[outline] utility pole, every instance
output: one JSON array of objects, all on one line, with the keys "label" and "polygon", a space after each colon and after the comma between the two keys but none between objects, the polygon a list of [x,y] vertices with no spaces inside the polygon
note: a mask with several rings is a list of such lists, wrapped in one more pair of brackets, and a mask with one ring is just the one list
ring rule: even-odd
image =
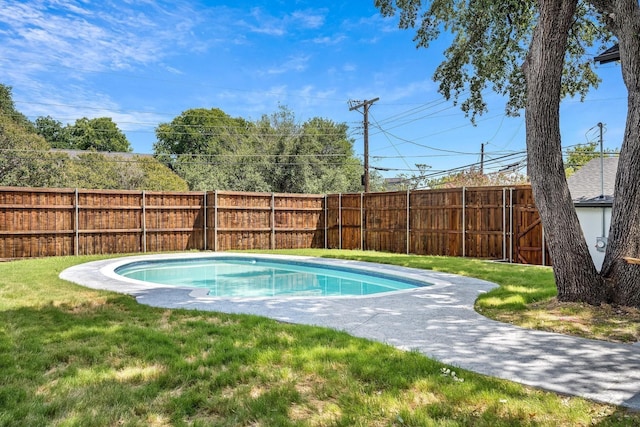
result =
[{"label": "utility pole", "polygon": [[368,111],[370,106],[374,103],[379,100],[379,96],[371,100],[357,101],[349,101],[350,107],[349,111],[357,110],[363,106],[364,143],[364,173],[362,177],[362,183],[364,187],[364,191],[365,193],[369,192],[369,157],[368,150],[369,152],[368,141]]},{"label": "utility pole", "polygon": [[599,128],[599,136],[600,154],[601,184],[601,191],[600,198],[604,200],[604,171],[603,148],[603,123],[599,122],[597,125]]},{"label": "utility pole", "polygon": [[483,142],[481,145],[480,165],[480,175],[484,175],[484,148],[485,144]]}]

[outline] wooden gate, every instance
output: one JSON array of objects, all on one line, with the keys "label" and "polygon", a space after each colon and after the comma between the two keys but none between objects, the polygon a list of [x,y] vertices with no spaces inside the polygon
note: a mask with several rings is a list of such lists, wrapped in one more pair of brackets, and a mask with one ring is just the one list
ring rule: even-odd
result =
[{"label": "wooden gate", "polygon": [[538,211],[534,204],[531,191],[519,191],[514,194],[514,200],[512,224],[513,224],[513,258],[512,262],[523,264],[544,265],[551,265],[551,261],[549,255],[544,236],[544,232]]}]

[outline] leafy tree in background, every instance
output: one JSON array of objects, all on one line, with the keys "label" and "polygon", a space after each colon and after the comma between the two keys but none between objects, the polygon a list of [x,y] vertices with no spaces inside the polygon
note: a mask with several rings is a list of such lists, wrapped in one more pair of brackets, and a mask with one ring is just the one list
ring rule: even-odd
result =
[{"label": "leafy tree in background", "polygon": [[323,118],[313,118],[302,124],[301,135],[301,140],[297,150],[301,155],[307,153],[305,157],[300,156],[298,160],[304,162],[302,167],[305,171],[308,178],[307,192],[312,193],[343,192],[356,192],[361,190],[361,178],[363,167],[360,160],[356,158],[353,148],[354,141],[348,137],[348,126],[343,123],[339,124]]},{"label": "leafy tree in background", "polygon": [[268,152],[273,160],[269,165],[267,181],[271,183],[271,191],[286,193],[319,193],[357,191],[360,189],[360,177],[362,173],[362,165],[354,155],[353,148],[353,141],[347,137],[348,127],[344,124],[337,124],[330,120],[316,117],[308,120],[301,125],[297,124],[293,112],[281,105],[277,112],[270,115],[264,115],[256,124],[257,136],[261,141],[260,145]]},{"label": "leafy tree in background", "polygon": [[11,94],[11,88],[0,83],[0,186],[30,186],[37,187],[56,186],[62,182],[64,175],[60,158],[56,155],[48,153],[49,146],[45,140],[36,134],[33,126],[26,117],[15,109]]},{"label": "leafy tree in background", "polygon": [[[408,0],[404,1],[376,0],[376,5],[386,17],[399,13],[399,27],[408,29],[418,27],[415,39],[418,47],[426,47],[444,31],[452,33],[453,41],[444,53],[445,59],[435,72],[435,79],[440,82],[439,90],[447,98],[462,99],[461,108],[473,118],[487,109],[482,92],[489,86],[496,92],[507,97],[507,111],[516,114],[525,108],[528,170],[537,207],[540,213],[553,263],[559,300],[588,302],[594,304],[610,301],[640,307],[640,269],[625,262],[624,256],[640,258],[640,188],[637,184],[640,180],[640,40],[640,6],[637,0],[496,0],[474,1],[461,0],[433,1]],[[594,266],[574,209],[565,176],[561,146],[559,105],[563,96],[584,96],[598,81],[586,49],[598,41],[607,42],[612,34],[618,39],[623,77],[629,93],[627,125],[619,162],[609,241],[601,274]]]},{"label": "leafy tree in background", "polygon": [[240,118],[233,118],[218,109],[192,109],[184,112],[170,123],[162,124],[155,130],[158,141],[154,147],[156,156],[168,165],[189,183],[189,187],[194,190],[223,190],[295,193],[315,193],[353,191],[358,187],[362,167],[353,154],[353,142],[347,138],[347,126],[318,118],[312,119],[300,125],[296,123],[294,114],[285,107],[280,107],[276,113],[263,116],[253,123]]},{"label": "leafy tree in background", "polygon": [[526,184],[528,181],[526,176],[516,172],[508,171],[486,173],[482,173],[480,169],[473,168],[450,174],[440,178],[429,180],[429,188],[445,188],[466,187],[489,186],[504,186]]},{"label": "leafy tree in background", "polygon": [[90,152],[81,154],[74,158],[68,157],[67,162],[67,166],[68,186],[74,188],[101,189],[118,189],[121,182],[119,175],[114,162],[108,162],[104,155],[96,152]]},{"label": "leafy tree in background", "polygon": [[50,116],[40,117],[36,118],[35,123],[36,132],[46,140],[52,148],[61,149],[71,149],[75,148],[72,143],[68,126],[64,128],[61,122],[56,120]]},{"label": "leafy tree in background", "polygon": [[221,110],[216,108],[211,109],[197,108],[187,110],[177,117],[173,119],[171,123],[160,124],[156,130],[157,142],[154,147],[156,154],[208,154],[212,155],[234,151],[246,138],[248,129],[252,127],[250,123],[240,118],[232,118]]},{"label": "leafy tree in background", "polygon": [[[266,179],[270,186],[270,191],[285,193],[303,193],[301,189],[305,187],[306,176],[299,174],[302,170],[300,160],[296,155],[300,133],[299,127],[296,123],[294,114],[284,106],[279,106],[278,110],[270,115],[263,115],[255,124],[256,128],[255,137],[259,145],[270,158]],[[310,155],[313,153],[305,153]]]},{"label": "leafy tree in background", "polygon": [[[169,166],[188,183],[191,190],[239,190],[266,191],[268,186],[262,181],[258,163],[263,159],[264,151],[256,146],[255,140],[249,137],[253,125],[242,118],[233,118],[219,109],[209,109],[199,108],[185,111],[169,123],[160,124],[156,129],[157,142],[154,146],[156,157]],[[255,157],[245,157],[252,154]]]},{"label": "leafy tree in background", "polygon": [[158,161],[157,159],[146,156],[135,156],[136,166],[143,172],[143,181],[138,189],[142,189],[150,191],[189,191],[187,182],[181,178],[165,165]]},{"label": "leafy tree in background", "polygon": [[91,119],[85,118],[78,119],[74,124],[70,124],[63,127],[62,123],[49,116],[44,117],[38,117],[35,122],[35,126],[36,132],[44,138],[52,148],[61,149],[71,149],[88,151],[109,152],[132,152],[131,145],[124,134],[110,118],[104,117]]},{"label": "leafy tree in background", "polygon": [[61,185],[64,181],[63,161],[60,156],[48,152],[49,147],[45,140],[39,136],[26,130],[20,125],[15,123],[7,116],[1,115],[0,120],[0,186],[9,186],[54,187]]},{"label": "leafy tree in background", "polygon": [[91,119],[85,118],[77,119],[74,125],[68,126],[68,133],[72,148],[82,150],[89,150],[101,152],[131,152],[132,150],[129,142],[124,134],[110,118],[104,117]]},{"label": "leafy tree in background", "polygon": [[86,152],[73,157],[66,156],[65,167],[66,177],[65,181],[66,187],[94,189],[148,190],[153,191],[188,191],[187,183],[179,177],[163,164],[151,157],[134,155],[118,155],[94,152]]},{"label": "leafy tree in background", "polygon": [[[567,150],[567,154],[565,162],[565,172],[567,177],[570,176],[591,160],[600,156],[600,153],[598,149],[598,144],[595,142],[591,142],[586,144],[579,144]],[[607,149],[602,154],[607,157],[615,155],[618,151]]]},{"label": "leafy tree in background", "polygon": [[12,96],[12,87],[0,83],[0,114],[6,117],[10,122],[15,124],[21,128],[26,132],[30,133],[34,133],[35,129],[33,125],[24,114],[16,110]]},{"label": "leafy tree in background", "polygon": [[[95,150],[108,148],[119,151],[130,151],[129,142],[109,118],[93,119],[79,119],[76,124],[63,127],[61,123],[49,116],[37,118],[35,125],[29,122],[26,117],[15,109],[11,95],[11,88],[0,84],[0,185],[5,186],[36,187],[71,187],[101,189],[122,189],[184,191],[188,189],[187,183],[154,158],[142,156],[126,156],[89,152],[73,157],[63,152],[51,152],[51,141],[56,148],[80,148],[76,143],[85,144],[86,148]],[[74,143],[71,129],[84,129],[76,133]]]}]

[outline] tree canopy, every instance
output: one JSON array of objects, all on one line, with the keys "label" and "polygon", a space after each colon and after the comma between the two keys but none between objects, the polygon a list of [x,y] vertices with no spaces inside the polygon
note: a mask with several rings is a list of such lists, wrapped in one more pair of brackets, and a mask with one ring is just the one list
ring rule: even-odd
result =
[{"label": "tree canopy", "polygon": [[76,149],[115,152],[130,152],[132,149],[129,142],[124,134],[110,118],[104,117],[89,119],[85,117],[77,120],[69,131],[73,145]]},{"label": "tree canopy", "polygon": [[18,186],[53,187],[60,186],[62,182],[58,161],[60,157],[48,152],[48,144],[39,136],[26,130],[7,116],[0,114],[0,186]]},{"label": "tree canopy", "polygon": [[347,137],[347,125],[320,118],[313,118],[301,124],[296,123],[294,114],[284,106],[277,111],[252,122],[239,118],[233,118],[219,109],[191,109],[184,112],[169,123],[160,124],[156,130],[157,142],[154,147],[156,156],[168,165],[189,183],[189,187],[194,190],[218,189],[222,190],[303,193],[314,193],[356,191],[360,188],[361,163],[353,154],[353,141]]},{"label": "tree canopy", "polygon": [[62,123],[49,116],[44,117],[38,117],[35,122],[35,126],[36,132],[44,138],[49,143],[52,148],[105,152],[132,152],[131,146],[125,135],[110,118],[104,117],[89,119],[85,117],[76,120],[74,124],[70,124],[63,127]]},{"label": "tree canopy", "polygon": [[27,185],[38,186],[55,186],[61,181],[55,155],[46,154],[49,147],[45,140],[36,134],[33,126],[25,116],[14,108],[10,87],[0,84],[0,185],[5,186]]},{"label": "tree canopy", "polygon": [[[0,106],[2,113],[0,124],[0,149],[5,155],[0,161],[0,185],[22,186],[76,187],[101,189],[194,190],[225,190],[294,193],[317,193],[359,191],[362,166],[353,151],[353,141],[348,136],[347,125],[316,117],[300,124],[286,107],[254,121],[231,117],[222,110],[199,108],[187,110],[170,122],[160,124],[156,129],[155,158],[117,153],[130,152],[131,146],[124,134],[109,117],[90,119],[84,117],[67,126],[50,116],[40,116],[32,123],[14,108],[10,87],[0,86]],[[63,150],[79,150],[71,153]]]},{"label": "tree canopy", "polygon": [[[165,166],[152,157],[116,155],[89,151],[72,155],[66,152],[51,150],[51,148],[97,149],[130,150],[129,142],[110,119],[80,119],[74,125],[63,127],[61,123],[49,116],[37,118],[34,125],[26,117],[15,109],[11,95],[11,88],[0,84],[0,168],[0,186],[58,187],[72,187],[100,189],[124,189],[182,191],[188,190],[187,183]],[[76,126],[87,131],[73,132]],[[73,144],[74,138],[78,145]]]},{"label": "tree canopy", "polygon": [[[405,1],[375,0],[375,4],[385,17],[398,15],[400,29],[417,28],[414,40],[418,48],[426,48],[444,35],[451,38],[451,42],[444,52],[445,59],[436,69],[433,77],[439,84],[439,91],[445,98],[460,101],[461,109],[473,118],[487,111],[485,96],[488,89],[506,97],[506,112],[512,115],[519,115],[525,106],[526,84],[523,65],[530,50],[534,30],[539,18],[539,2],[528,0],[435,0],[431,1],[409,0]],[[598,12],[586,2],[579,1],[565,53],[564,69],[562,77],[562,96],[585,96],[591,87],[596,86],[599,80],[589,56],[589,49],[595,45],[601,46],[611,40],[611,32],[604,26],[598,24]]]},{"label": "tree canopy", "polygon": [[14,103],[12,95],[12,89],[11,87],[0,83],[0,114],[8,119],[8,121],[20,127],[26,132],[33,133],[35,130],[33,125],[26,116],[17,110]]},{"label": "tree canopy", "polygon": [[47,141],[51,148],[62,149],[71,149],[75,148],[72,143],[69,132],[69,127],[64,128],[62,122],[59,121],[50,116],[38,117],[35,121],[35,128],[37,133]]},{"label": "tree canopy", "polygon": [[160,124],[156,129],[157,142],[154,146],[156,157],[167,164],[180,176],[186,180],[191,190],[209,190],[214,189],[246,191],[268,191],[269,187],[263,178],[262,168],[266,167],[265,153],[258,141],[249,137],[252,124],[241,118],[233,118],[217,108],[210,109],[198,108],[185,111],[169,123]]},{"label": "tree canopy", "polygon": [[136,155],[111,154],[95,152],[86,152],[81,154],[67,155],[64,161],[65,186],[75,188],[137,190],[160,191],[188,191],[187,183],[168,168],[152,157]]}]

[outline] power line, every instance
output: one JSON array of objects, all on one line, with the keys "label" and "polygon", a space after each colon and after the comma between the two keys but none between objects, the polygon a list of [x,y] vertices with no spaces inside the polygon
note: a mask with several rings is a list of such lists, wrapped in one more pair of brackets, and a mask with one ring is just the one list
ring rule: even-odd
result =
[{"label": "power line", "polygon": [[[421,178],[427,178],[436,177],[441,175],[445,175],[461,171],[479,166],[479,162],[473,163],[458,167],[449,169],[443,172],[438,173],[434,173],[424,174]],[[526,157],[526,152],[522,152],[501,156],[496,158],[485,162],[485,167],[488,165],[492,165],[502,160],[513,157],[519,156],[524,160]]]},{"label": "power line", "polygon": [[277,158],[281,157],[302,158],[352,158],[350,154],[336,153],[300,154],[277,153],[273,154],[265,153],[246,154],[238,153],[209,154],[201,153],[182,153],[178,154],[166,153],[157,153],[153,154],[126,152],[115,152],[93,151],[70,149],[56,149],[46,150],[24,149],[0,148],[0,152],[8,153],[11,152],[15,153],[46,154],[66,154],[70,156],[98,154],[111,157],[115,156],[132,157],[138,156],[141,157],[169,157],[174,160],[178,160],[183,157],[190,158]]},{"label": "power line", "polygon": [[[223,160],[211,161],[196,160],[181,160],[172,166],[176,167],[193,165],[208,166],[215,166],[252,165],[262,166],[268,168],[278,168],[290,166],[303,166],[310,164],[307,162],[291,162],[293,161],[263,163],[254,161],[248,162],[243,161],[231,163]],[[143,156],[133,156],[128,158],[124,157],[102,156],[98,159],[94,158],[86,158],[67,156],[63,158],[59,157],[49,159],[52,161],[66,163],[64,162],[84,163],[91,164],[95,162],[119,164],[137,164],[140,160],[146,158]],[[321,162],[325,166],[342,166],[343,162]],[[165,163],[158,160],[159,163],[163,164]],[[251,158],[255,160],[257,158]]]},{"label": "power line", "polygon": [[463,152],[452,150],[443,149],[430,146],[424,144],[416,143],[415,141],[403,138],[391,133],[384,129],[379,128],[381,132],[385,134],[393,137],[397,139],[406,143],[436,151],[449,153],[457,155],[464,155],[477,154],[475,153]]},{"label": "power line", "polygon": [[[407,168],[411,168],[410,167],[406,159],[406,156],[402,156],[400,152],[396,146],[386,134],[385,135],[386,137],[389,142],[393,147],[407,167]],[[376,120],[375,119],[372,114],[372,117],[375,123],[377,124]],[[378,123],[378,127],[380,128],[381,127]]]}]

